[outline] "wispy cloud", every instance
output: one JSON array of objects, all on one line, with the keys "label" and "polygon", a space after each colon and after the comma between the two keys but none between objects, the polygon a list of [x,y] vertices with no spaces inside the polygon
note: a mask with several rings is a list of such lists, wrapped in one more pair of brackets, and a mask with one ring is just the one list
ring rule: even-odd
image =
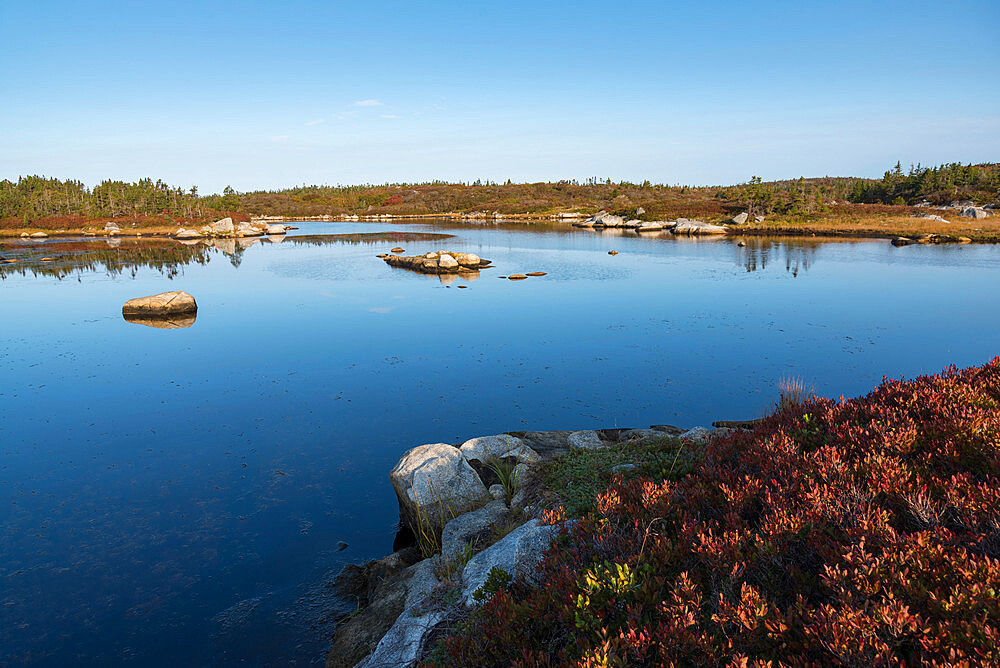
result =
[{"label": "wispy cloud", "polygon": [[395,119],[400,118],[400,116],[392,114],[383,114],[382,113],[381,118],[390,119]]},{"label": "wispy cloud", "polygon": [[364,100],[361,100],[354,103],[355,106],[371,107],[382,106],[383,104],[380,100],[376,99],[368,99]]},{"label": "wispy cloud", "polygon": [[313,120],[305,123],[304,125],[307,126],[313,126],[318,125],[324,123],[326,119],[316,119],[318,120]]}]

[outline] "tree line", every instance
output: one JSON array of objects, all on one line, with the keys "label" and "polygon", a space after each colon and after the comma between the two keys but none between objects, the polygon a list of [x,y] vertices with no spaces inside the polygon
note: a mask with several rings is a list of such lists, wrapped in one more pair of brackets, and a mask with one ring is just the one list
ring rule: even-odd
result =
[{"label": "tree line", "polygon": [[87,219],[135,217],[156,217],[174,221],[197,220],[234,213],[257,215],[317,216],[327,214],[423,214],[483,211],[513,214],[607,210],[635,216],[643,208],[647,216],[712,215],[743,210],[755,215],[825,212],[835,202],[914,204],[924,200],[944,204],[956,199],[971,199],[980,204],[1000,203],[1000,164],[964,165],[953,163],[931,168],[912,166],[907,174],[898,163],[880,179],[840,178],[829,177],[766,182],[756,176],[737,186],[693,186],[637,183],[592,177],[581,183],[575,180],[541,183],[486,182],[450,183],[439,181],[411,184],[331,186],[307,185],[284,189],[239,193],[228,185],[221,194],[199,195],[197,187],[181,188],[147,178],[132,182],[107,180],[89,189],[81,181],[32,176],[0,181],[0,221],[26,223],[56,216],[81,216]]}]

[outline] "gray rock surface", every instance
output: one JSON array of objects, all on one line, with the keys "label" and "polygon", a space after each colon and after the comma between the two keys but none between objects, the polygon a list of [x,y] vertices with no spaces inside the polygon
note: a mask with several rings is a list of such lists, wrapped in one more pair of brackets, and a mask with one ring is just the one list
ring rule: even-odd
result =
[{"label": "gray rock surface", "polygon": [[709,235],[726,234],[727,231],[725,227],[706,223],[702,221],[680,218],[672,230],[674,234],[699,235]]},{"label": "gray rock surface", "polygon": [[679,435],[679,439],[689,440],[698,443],[703,443],[709,440],[713,434],[713,430],[705,428],[706,427],[697,426]]},{"label": "gray rock surface", "polygon": [[495,566],[499,566],[516,578],[522,577],[529,581],[533,580],[535,570],[556,531],[555,527],[544,525],[536,518],[515,529],[501,540],[473,557],[466,565],[462,572],[463,586],[463,598],[468,605],[474,604],[473,593],[484,584],[491,569]]},{"label": "gray rock surface", "polygon": [[642,222],[635,230],[639,232],[654,231],[660,231],[664,229],[664,224],[660,221],[650,221],[646,222]]},{"label": "gray rock surface", "polygon": [[418,516],[426,517],[434,525],[442,528],[449,518],[451,510],[463,511],[481,505],[491,497],[482,481],[458,448],[448,444],[437,443],[418,446],[405,453],[390,474],[390,480],[397,495],[403,520],[411,529],[417,526]]},{"label": "gray rock surface", "polygon": [[989,212],[980,207],[968,206],[961,210],[960,215],[964,217],[976,219],[983,219],[989,216]]},{"label": "gray rock surface", "polygon": [[269,224],[266,228],[266,233],[269,235],[283,235],[287,233],[287,230],[285,226],[280,224]]},{"label": "gray rock surface", "polygon": [[420,658],[428,636],[433,629],[448,616],[447,610],[434,610],[416,614],[414,608],[424,600],[439,583],[434,573],[434,562],[429,558],[409,568],[410,575],[406,583],[406,592],[403,611],[378,643],[373,653],[357,665],[367,668],[381,668],[411,666]]},{"label": "gray rock surface", "polygon": [[488,538],[492,530],[493,525],[500,522],[506,515],[508,510],[504,500],[495,500],[476,510],[458,516],[448,522],[444,528],[441,540],[442,549],[441,554],[444,559],[449,560],[463,553],[470,542],[474,548]]},{"label": "gray rock surface", "polygon": [[747,221],[749,216],[747,212],[742,212],[733,217],[731,220],[736,225],[743,224]]},{"label": "gray rock surface", "polygon": [[198,232],[194,230],[190,230],[183,228],[179,228],[177,232],[174,234],[174,238],[179,239],[194,239],[201,238],[202,235]]},{"label": "gray rock surface", "polygon": [[215,222],[208,226],[210,229],[211,233],[219,235],[232,235],[235,231],[235,227],[232,218],[228,217]]},{"label": "gray rock surface", "polygon": [[597,432],[592,430],[571,432],[568,437],[568,442],[570,449],[595,449],[605,446]]},{"label": "gray rock surface", "polygon": [[921,219],[925,219],[932,220],[938,222],[949,223],[949,221],[938,215],[926,213],[922,213],[911,216],[914,218]]},{"label": "gray rock surface", "polygon": [[509,457],[517,457],[518,461],[532,463],[540,460],[540,456],[519,438],[508,434],[500,434],[473,438],[463,443],[459,448],[463,456],[470,462],[475,461],[485,463],[492,459],[499,459]]}]

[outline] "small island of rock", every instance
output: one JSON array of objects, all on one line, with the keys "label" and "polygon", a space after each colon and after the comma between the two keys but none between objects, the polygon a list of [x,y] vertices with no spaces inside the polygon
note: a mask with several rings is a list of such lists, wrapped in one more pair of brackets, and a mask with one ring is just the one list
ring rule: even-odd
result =
[{"label": "small island of rock", "polygon": [[391,266],[400,267],[428,274],[453,274],[476,271],[490,266],[490,262],[470,253],[452,252],[440,250],[416,256],[407,256],[387,255],[381,259]]}]

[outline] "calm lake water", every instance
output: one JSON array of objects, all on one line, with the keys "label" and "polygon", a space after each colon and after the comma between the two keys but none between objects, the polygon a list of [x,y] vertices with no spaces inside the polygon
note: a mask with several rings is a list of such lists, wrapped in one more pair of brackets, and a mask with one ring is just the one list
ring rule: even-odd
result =
[{"label": "calm lake water", "polygon": [[[390,552],[399,514],[387,473],[406,449],[425,442],[454,442],[509,430],[708,425],[712,420],[759,417],[774,403],[779,378],[795,375],[824,396],[862,395],[882,379],[986,362],[1000,351],[1000,246],[893,247],[886,241],[748,240],[744,249],[731,239],[698,240],[542,226],[358,223],[301,223],[300,240],[260,241],[235,254],[163,241],[151,255],[125,240],[113,250],[103,240],[87,244],[3,242],[0,253],[21,262],[0,267],[0,525],[0,664],[85,665],[313,664],[323,662],[332,616],[342,611],[330,598],[325,585],[346,561],[358,562]],[[475,280],[446,281],[389,267],[374,256],[398,244],[323,236],[384,231],[451,234],[453,239],[402,242],[409,254],[442,248],[478,253],[496,264]],[[168,331],[123,321],[120,305],[130,298],[179,288],[194,294],[200,307],[193,326]],[[549,275],[512,283],[498,275],[544,270]],[[69,252],[84,264],[68,269],[59,258]]]}]

